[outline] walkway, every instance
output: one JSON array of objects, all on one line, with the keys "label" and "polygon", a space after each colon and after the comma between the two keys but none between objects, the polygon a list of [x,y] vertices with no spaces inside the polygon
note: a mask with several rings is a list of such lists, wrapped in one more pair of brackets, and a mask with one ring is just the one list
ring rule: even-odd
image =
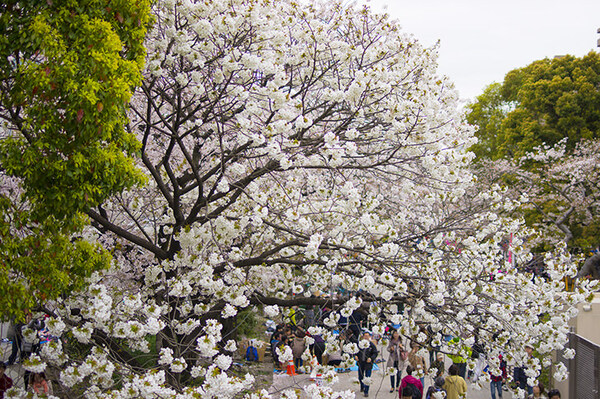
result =
[{"label": "walkway", "polygon": [[[294,376],[284,374],[273,376],[273,384],[269,390],[276,398],[280,392],[287,389],[294,389],[298,392],[301,392],[303,386],[314,383],[311,379],[309,375],[302,374]],[[398,392],[389,393],[390,381],[389,376],[385,376],[382,370],[373,370],[372,377],[373,383],[370,388],[369,399],[389,399],[398,398]],[[350,390],[356,393],[356,398],[360,399],[364,397],[359,391],[359,386],[356,370],[351,372],[338,374],[339,381],[331,387],[336,391],[341,391]],[[491,395],[488,382],[481,387],[473,383],[467,382],[468,390],[467,399],[490,399]],[[509,392],[503,391],[503,399],[512,399],[513,395]],[[426,376],[425,383],[425,392],[432,383],[431,379]],[[378,366],[386,365],[384,363],[379,363]],[[308,398],[305,394],[301,398]],[[448,367],[451,363],[448,360]]]}]

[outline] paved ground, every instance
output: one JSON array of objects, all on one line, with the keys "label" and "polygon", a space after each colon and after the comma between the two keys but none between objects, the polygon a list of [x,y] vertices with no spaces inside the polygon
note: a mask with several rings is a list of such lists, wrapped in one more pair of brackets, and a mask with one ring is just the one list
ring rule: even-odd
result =
[{"label": "paved ground", "polygon": [[[273,384],[269,391],[276,396],[277,394],[286,389],[294,389],[301,392],[303,386],[313,383],[310,379],[310,375],[300,375],[292,376],[283,374],[273,376]],[[370,388],[369,399],[376,398],[387,399],[398,398],[398,392],[390,393],[390,383],[389,376],[384,376],[383,370],[373,371],[372,377],[373,383]],[[359,392],[359,387],[356,370],[351,372],[338,374],[339,380],[332,388],[337,391],[350,390],[356,393],[356,399],[363,398],[363,394]],[[490,399],[491,396],[488,383],[479,389],[476,384],[467,382],[468,390],[467,399]],[[432,383],[431,379],[426,378],[425,383],[425,392]],[[512,395],[508,392],[503,392],[503,399],[512,399]]]},{"label": "paved ground", "polygon": [[[302,387],[306,385],[314,383],[307,374],[303,374],[292,376],[284,374],[279,375],[273,374],[273,383],[268,390],[277,397],[280,392],[287,389],[294,389],[298,392],[303,392]],[[370,389],[369,399],[377,398],[384,399],[389,399],[398,398],[398,392],[390,393],[390,383],[389,376],[385,376],[382,370],[373,370],[372,379],[373,383]],[[337,391],[341,391],[350,390],[356,393],[356,399],[364,398],[359,391],[359,387],[356,370],[346,373],[338,373],[339,380],[332,388]],[[468,399],[491,399],[489,383],[478,389],[476,384],[468,383]],[[9,367],[6,372],[15,382],[17,386],[23,387],[23,369],[18,364]],[[6,361],[10,353],[10,345],[5,342],[0,342],[0,360]],[[426,378],[425,383],[425,392],[432,383],[431,379]],[[503,399],[512,399],[512,395],[508,392],[504,392]],[[385,363],[379,363],[381,369]],[[264,361],[271,363],[270,358]],[[304,394],[302,397],[307,398]]]},{"label": "paved ground", "polygon": [[[379,369],[373,370],[372,377],[372,384],[369,391],[369,399],[377,398],[384,399],[389,399],[398,398],[398,391],[390,393],[390,380],[389,376],[384,375],[385,361],[379,359],[377,364]],[[273,377],[273,383],[269,390],[276,398],[281,391],[288,389],[294,389],[299,393],[304,393],[302,387],[316,382],[311,380],[309,375],[303,374],[292,376],[284,374],[279,375],[275,374]],[[357,371],[351,371],[347,373],[338,373],[338,382],[331,387],[336,391],[343,391],[350,390],[354,392],[357,399],[363,398],[358,381],[358,375]],[[467,395],[467,399],[491,399],[489,383],[482,383],[481,385],[467,381],[468,390]],[[432,378],[426,377],[424,392],[433,384]],[[513,395],[509,392],[503,391],[503,399],[512,399]],[[453,363],[446,357],[446,370]],[[378,345],[380,355],[383,349]],[[301,398],[307,398],[305,393]],[[271,359],[266,359],[267,363]]]}]

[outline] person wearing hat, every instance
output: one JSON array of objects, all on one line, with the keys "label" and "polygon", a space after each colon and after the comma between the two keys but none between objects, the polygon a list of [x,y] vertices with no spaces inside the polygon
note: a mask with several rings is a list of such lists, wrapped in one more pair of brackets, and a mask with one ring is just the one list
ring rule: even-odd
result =
[{"label": "person wearing hat", "polygon": [[431,363],[429,369],[430,371],[435,368],[437,371],[435,377],[438,377],[443,376],[445,369],[444,354],[442,353],[438,353],[435,361]]},{"label": "person wearing hat", "polygon": [[12,379],[5,374],[6,368],[7,367],[5,363],[4,362],[0,362],[0,399],[3,399],[4,397],[5,392],[13,386],[13,382]]},{"label": "person wearing hat", "polygon": [[444,388],[443,388],[445,381],[444,377],[439,376],[437,377],[436,377],[434,381],[434,385],[429,387],[426,394],[426,399],[431,399],[436,398],[432,395],[437,392],[442,392],[445,394],[442,396],[446,397],[446,392]]}]

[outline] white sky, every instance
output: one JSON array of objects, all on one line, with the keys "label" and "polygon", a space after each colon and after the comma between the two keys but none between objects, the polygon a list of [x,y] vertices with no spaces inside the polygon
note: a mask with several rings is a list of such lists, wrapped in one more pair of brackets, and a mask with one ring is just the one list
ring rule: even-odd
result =
[{"label": "white sky", "polygon": [[596,30],[600,27],[600,0],[388,0],[358,0],[359,5],[368,1],[373,10],[380,12],[384,10],[399,21],[404,31],[413,34],[424,46],[430,46],[440,39],[439,60],[439,72],[452,78],[463,99],[473,98],[481,93],[486,86],[493,82],[502,82],[506,73],[513,69],[523,67],[535,60],[568,54],[580,57],[592,50],[598,50],[597,41],[600,37]]}]

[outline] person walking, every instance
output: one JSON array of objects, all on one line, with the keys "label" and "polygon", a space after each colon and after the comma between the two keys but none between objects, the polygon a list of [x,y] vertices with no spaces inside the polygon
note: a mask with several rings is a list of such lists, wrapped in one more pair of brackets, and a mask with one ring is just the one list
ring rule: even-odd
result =
[{"label": "person walking", "polygon": [[427,391],[425,399],[434,399],[436,398],[435,394],[438,393],[443,393],[443,397],[446,397],[446,392],[443,387],[445,382],[444,378],[440,376],[437,376],[434,381],[434,385],[430,386],[428,390]]},{"label": "person walking", "polygon": [[358,365],[358,377],[360,385],[360,391],[364,393],[364,397],[368,397],[369,393],[369,386],[370,382],[365,380],[370,378],[372,373],[372,369],[378,354],[378,351],[375,345],[371,340],[371,334],[368,332],[364,332],[361,341],[359,341],[359,352],[355,358]]},{"label": "person walking", "polygon": [[398,389],[401,381],[402,373],[406,366],[406,362],[408,355],[407,351],[404,348],[401,341],[400,335],[397,330],[393,330],[391,339],[387,347],[389,355],[386,365],[388,368],[394,368],[396,371],[390,374],[390,381],[391,385],[390,392],[391,393]]},{"label": "person walking", "polygon": [[20,323],[16,323],[13,321],[11,321],[8,332],[7,337],[11,342],[12,346],[11,349],[11,353],[7,361],[7,365],[11,365],[14,364],[21,349],[22,341],[22,334],[21,330],[24,324]]},{"label": "person walking", "polygon": [[496,399],[496,391],[498,394],[498,398],[502,399],[502,392],[503,394],[502,385],[504,381],[505,381],[507,377],[506,362],[503,360],[502,355],[499,355],[500,363],[499,368],[501,373],[498,375],[490,371],[490,384],[491,398]]},{"label": "person walking", "polygon": [[[467,364],[467,358],[471,356],[471,348],[466,346],[461,343],[463,341],[459,337],[455,337],[450,340],[451,344],[455,345],[458,349],[462,349],[459,353],[452,355],[447,355],[459,369],[459,375],[464,379],[466,378]],[[464,352],[467,357],[463,357],[460,352]]]},{"label": "person walking", "polygon": [[437,370],[435,377],[442,377],[445,371],[444,353],[438,353],[437,356],[436,360],[431,363],[429,369],[430,373],[433,369]]},{"label": "person walking", "polygon": [[[515,367],[513,371],[514,375],[514,380],[516,383],[518,388],[525,390],[527,393],[527,395],[531,395],[533,392],[533,387],[528,385],[528,377],[526,372],[527,368],[525,364],[524,364],[519,367]],[[532,358],[534,349],[532,345],[526,344],[524,348],[528,358]]]},{"label": "person walking", "polygon": [[[412,388],[413,393],[413,397],[417,396],[421,399],[423,395],[424,387],[420,379],[416,378],[417,377],[412,376],[413,370],[412,366],[409,364],[406,368],[407,375],[402,379],[399,390],[402,396],[406,387]],[[414,390],[418,391],[418,396],[416,391]]]},{"label": "person walking", "polygon": [[472,378],[472,382],[475,383],[478,381],[484,368],[486,356],[485,349],[483,345],[479,342],[479,338],[478,334],[475,334],[475,341],[471,349],[471,358],[476,362],[475,367],[473,371]]},{"label": "person walking", "polygon": [[[40,336],[40,332],[45,329],[45,321],[41,318],[36,319],[32,319],[27,325],[22,326],[22,333],[23,339],[21,345],[21,359],[24,360],[29,358],[33,354],[39,353],[41,346]],[[31,372],[25,368],[23,377],[25,390],[27,390],[29,385],[30,377]],[[35,331],[35,335],[32,342],[28,341],[24,333],[25,329],[29,329]]]},{"label": "person walking", "polygon": [[408,355],[408,360],[414,372],[416,372],[420,377],[421,384],[424,385],[424,376],[427,371],[425,364],[425,359],[421,356],[417,354],[420,348],[419,344],[415,342],[411,342],[411,350]]},{"label": "person walking", "polygon": [[445,382],[443,387],[446,391],[446,399],[455,399],[464,398],[466,394],[467,390],[467,386],[464,378],[459,375],[459,368],[456,364],[450,365],[449,371],[449,376],[445,378]]}]

